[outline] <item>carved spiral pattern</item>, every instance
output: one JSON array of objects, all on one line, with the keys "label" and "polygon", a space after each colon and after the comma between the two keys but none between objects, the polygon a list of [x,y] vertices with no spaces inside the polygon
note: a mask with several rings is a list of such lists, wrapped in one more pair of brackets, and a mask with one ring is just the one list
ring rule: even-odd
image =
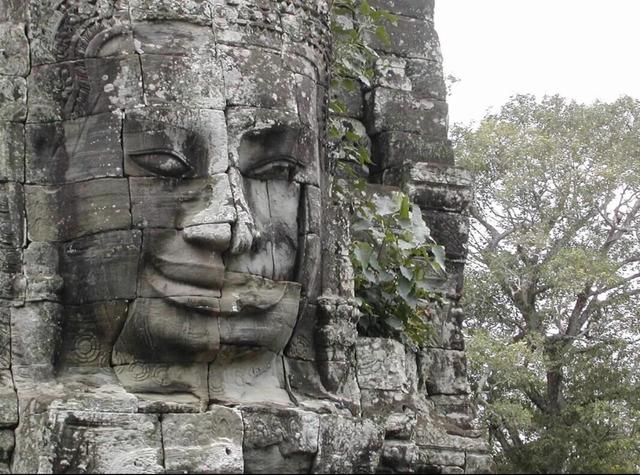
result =
[{"label": "carved spiral pattern", "polygon": [[73,353],[78,364],[87,365],[94,363],[99,362],[100,358],[100,344],[95,335],[86,332],[82,332],[76,336],[73,342]]}]

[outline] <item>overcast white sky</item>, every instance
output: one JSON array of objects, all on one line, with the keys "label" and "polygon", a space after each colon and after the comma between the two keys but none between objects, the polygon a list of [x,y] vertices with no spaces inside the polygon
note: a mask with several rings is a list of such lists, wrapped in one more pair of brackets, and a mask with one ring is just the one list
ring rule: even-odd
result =
[{"label": "overcast white sky", "polygon": [[612,101],[624,93],[640,99],[640,0],[436,0],[436,28],[440,36],[444,59],[445,74],[452,74],[462,81],[453,86],[450,98],[450,124],[480,119],[487,108],[501,105],[514,93],[552,94],[557,93],[584,102],[591,102],[596,99]]}]

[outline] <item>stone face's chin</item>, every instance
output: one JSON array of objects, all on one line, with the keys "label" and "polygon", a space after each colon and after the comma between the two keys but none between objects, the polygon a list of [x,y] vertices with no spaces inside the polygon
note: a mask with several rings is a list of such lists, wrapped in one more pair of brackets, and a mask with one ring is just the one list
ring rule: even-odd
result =
[{"label": "stone face's chin", "polygon": [[[112,361],[119,379],[127,390],[138,393],[190,393],[206,400],[210,394],[206,385],[214,384],[217,399],[244,400],[238,394],[243,393],[229,379],[233,373],[234,380],[240,377],[247,382],[253,381],[251,363],[255,357],[247,358],[247,349],[269,362],[269,368],[279,369],[278,355],[282,353],[293,332],[299,311],[301,284],[289,282],[277,282],[248,274],[227,273],[220,297],[176,296],[161,298],[139,298],[131,305],[126,322],[114,346]],[[268,385],[270,381],[280,387],[281,378],[273,376],[262,383]],[[201,374],[211,371],[218,380],[207,383],[207,377]],[[218,361],[224,348],[223,369]],[[281,390],[277,390],[280,402],[284,401]],[[246,370],[245,376],[238,375]]]}]

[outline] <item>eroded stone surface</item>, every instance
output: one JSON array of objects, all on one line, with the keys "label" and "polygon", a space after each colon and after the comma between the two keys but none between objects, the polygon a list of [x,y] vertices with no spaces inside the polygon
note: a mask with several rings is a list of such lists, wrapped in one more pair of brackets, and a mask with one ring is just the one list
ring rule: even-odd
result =
[{"label": "eroded stone surface", "polygon": [[34,241],[63,241],[98,232],[130,228],[131,220],[128,185],[126,179],[105,178],[102,179],[63,185],[58,187],[50,186],[27,185],[25,190],[27,217],[29,221],[29,238]]},{"label": "eroded stone surface", "polygon": [[408,384],[405,367],[405,347],[400,343],[392,340],[378,339],[369,339],[359,338],[356,347],[358,367],[358,383],[361,389],[375,389],[403,391],[408,391]]},{"label": "eroded stone surface", "polygon": [[26,179],[28,183],[52,185],[70,183],[96,178],[123,176],[122,144],[120,138],[122,126],[122,118],[120,113],[106,113],[87,118],[43,124],[29,124],[26,129]]},{"label": "eroded stone surface", "polygon": [[246,473],[309,473],[318,447],[319,441],[318,437],[320,424],[318,415],[314,413],[295,409],[289,409],[273,407],[241,407],[245,429],[244,448]]},{"label": "eroded stone surface", "polygon": [[157,416],[144,414],[111,414],[92,412],[71,412],[55,411],[50,416],[52,434],[51,449],[54,458],[50,461],[52,473],[84,471],[91,473],[156,473],[162,470],[161,428]]},{"label": "eroded stone surface", "polygon": [[318,441],[318,454],[313,467],[313,473],[374,473],[378,465],[383,443],[384,431],[370,420],[362,419],[355,419],[328,415],[320,417],[320,435]]},{"label": "eroded stone surface", "polygon": [[[0,263],[0,472],[11,462],[14,472],[82,472],[207,473],[433,471],[444,473],[488,470],[487,446],[469,424],[460,311],[435,312],[435,338],[416,354],[390,338],[360,337],[349,248],[349,207],[329,202],[334,156],[327,157],[325,134],[329,55],[329,1],[281,0],[5,0],[0,8]],[[381,53],[369,92],[341,95],[347,104],[341,121],[364,135],[375,160],[369,179],[408,191],[419,203],[436,237],[447,246],[449,277],[432,276],[444,298],[459,298],[466,245],[469,179],[454,164],[447,133],[447,110],[438,40],[433,27],[433,0],[376,0],[372,3],[398,14],[398,24],[390,27],[391,44],[371,43]]]},{"label": "eroded stone surface", "polygon": [[212,406],[203,414],[170,414],[162,417],[162,427],[164,454],[164,465],[166,470],[171,473],[243,473],[244,469],[243,448],[243,423],[240,411],[220,406]]}]

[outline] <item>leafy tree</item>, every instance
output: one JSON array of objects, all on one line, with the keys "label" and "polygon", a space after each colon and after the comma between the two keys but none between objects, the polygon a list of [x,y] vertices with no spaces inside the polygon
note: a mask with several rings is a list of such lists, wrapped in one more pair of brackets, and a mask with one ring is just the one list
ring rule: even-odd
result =
[{"label": "leafy tree", "polygon": [[477,127],[456,127],[452,133],[459,163],[476,173],[476,187],[465,298],[468,313],[470,374],[481,403],[480,414],[488,426],[493,446],[502,470],[510,472],[557,473],[578,472],[640,472],[640,365],[638,361],[640,329],[640,102],[625,96],[612,103],[579,104],[556,96],[541,99],[523,94],[512,98],[498,113],[486,115]]}]

